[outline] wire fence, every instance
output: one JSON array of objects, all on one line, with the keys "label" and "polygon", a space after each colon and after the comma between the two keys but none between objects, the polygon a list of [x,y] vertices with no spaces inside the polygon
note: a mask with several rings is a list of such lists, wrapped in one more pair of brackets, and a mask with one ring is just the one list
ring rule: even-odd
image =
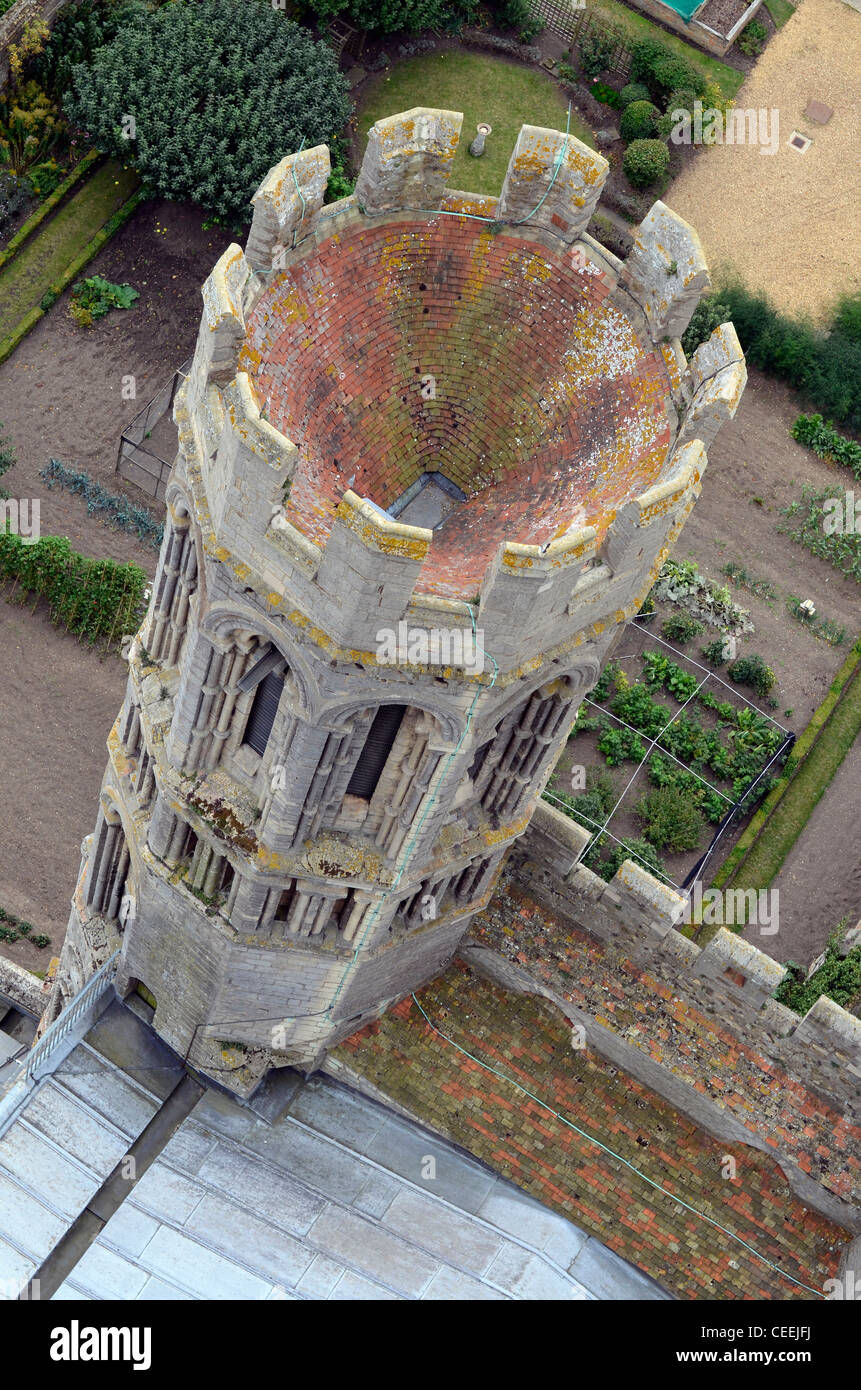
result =
[{"label": "wire fence", "polygon": [[[646,639],[666,649],[675,662],[694,668],[703,677],[659,731],[651,737],[603,705],[586,697],[583,702],[609,723],[632,733],[645,745],[645,750],[603,822],[593,820],[578,809],[576,818],[594,832],[578,857],[579,864],[606,838],[625,849],[627,856],[681,895],[690,898],[697,883],[703,882],[708,867],[731,826],[739,824],[750,813],[767,790],[774,770],[782,765],[794,744],[796,736],[719,675],[659,636],[647,631],[647,624],[634,618],[625,627],[634,637],[635,650],[612,658],[615,662],[643,658]],[[626,810],[631,791],[652,756],[656,752],[676,765],[726,804],[726,811],[716,827],[708,846],[680,882],[642,857],[610,827]],[[727,691],[735,705],[748,708],[760,719],[768,721],[782,736],[779,746],[771,752],[762,768],[754,774],[739,795],[731,795],[662,744],[663,737],[710,683]],[[545,799],[570,816],[573,804],[551,787],[543,793]]]},{"label": "wire fence", "polygon": [[161,389],[147,404],[121,433],[118,451],[116,470],[120,476],[138,486],[150,496],[163,501],[167,483],[177,450],[177,436],[171,413],[176,393],[190,370],[192,358],[188,358]]}]

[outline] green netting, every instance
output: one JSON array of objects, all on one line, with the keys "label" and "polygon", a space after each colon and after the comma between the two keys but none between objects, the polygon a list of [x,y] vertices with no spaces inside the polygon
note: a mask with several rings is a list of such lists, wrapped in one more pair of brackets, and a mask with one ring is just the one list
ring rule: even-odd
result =
[{"label": "green netting", "polygon": [[704,0],[663,0],[664,3],[686,21],[688,21],[704,2]]}]

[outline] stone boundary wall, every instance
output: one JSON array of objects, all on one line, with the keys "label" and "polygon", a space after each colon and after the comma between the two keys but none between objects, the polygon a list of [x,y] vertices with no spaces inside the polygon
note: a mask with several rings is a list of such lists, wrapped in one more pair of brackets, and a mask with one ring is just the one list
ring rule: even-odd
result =
[{"label": "stone boundary wall", "polygon": [[9,1004],[37,1018],[42,1014],[46,1001],[42,981],[30,972],[9,959],[0,956],[0,1001],[5,1001]]}]

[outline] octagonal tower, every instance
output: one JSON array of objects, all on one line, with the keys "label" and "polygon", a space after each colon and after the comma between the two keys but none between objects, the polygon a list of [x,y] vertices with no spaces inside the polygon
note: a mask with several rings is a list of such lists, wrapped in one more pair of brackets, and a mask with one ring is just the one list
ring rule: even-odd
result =
[{"label": "octagonal tower", "polygon": [[149,612],[132,651],[126,703],[111,734],[98,826],[84,846],[56,1003],[121,946],[120,992],[138,988],[154,1007],[153,1028],[195,1068],[246,1095],[270,1066],[316,1067],[327,1049],[447,966],[473,914],[488,902],[505,851],[522,831],[621,624],[638,610],[699,492],[707,443],[737,407],[746,375],[733,327],[724,324],[687,364],[678,341],[708,280],[699,240],[687,224],[656,202],[624,265],[585,234],[609,166],[572,136],[524,125],[498,199],[447,189],[462,116],[419,108],[375,125],[354,195],[323,207],[330,157],[323,146],[283,159],[258,189],[247,248],[229,247],[204,285],[204,311],[192,368],[174,407],[181,443],[167,492],[168,520]]}]

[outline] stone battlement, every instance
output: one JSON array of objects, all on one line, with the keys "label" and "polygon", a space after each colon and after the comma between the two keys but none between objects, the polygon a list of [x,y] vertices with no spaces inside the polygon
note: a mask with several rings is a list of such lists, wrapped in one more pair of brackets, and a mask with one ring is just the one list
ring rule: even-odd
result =
[{"label": "stone battlement", "polygon": [[[565,652],[635,612],[698,493],[706,459],[702,440],[735,412],[744,382],[744,364],[731,326],[724,326],[687,366],[677,340],[709,280],[696,233],[660,202],[652,209],[621,272],[584,232],[607,174],[607,161],[570,135],[523,126],[498,199],[446,190],[463,118],[457,113],[416,108],[374,126],[354,196],[323,207],[330,157],[323,146],[284,158],[256,193],[247,250],[229,247],[205,284],[203,318],[191,373],[175,407],[183,457],[210,554],[227,563],[282,616],[304,615],[327,648],[372,663],[380,628],[443,613],[449,626],[477,624],[501,674],[518,670],[547,651]],[[434,529],[412,522],[405,500],[438,475],[455,501]]]}]

